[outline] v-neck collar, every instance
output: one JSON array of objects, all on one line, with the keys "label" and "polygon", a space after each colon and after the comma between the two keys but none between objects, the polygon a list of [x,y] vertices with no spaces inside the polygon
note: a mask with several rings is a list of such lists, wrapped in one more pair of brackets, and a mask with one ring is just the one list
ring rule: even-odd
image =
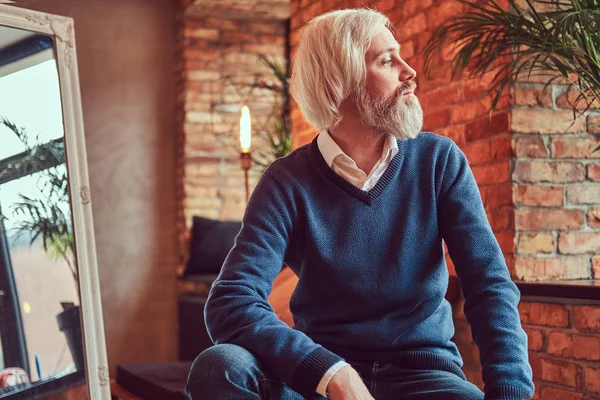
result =
[{"label": "v-neck collar", "polygon": [[351,195],[369,205],[378,198],[399,170],[400,163],[404,148],[404,140],[396,139],[398,144],[398,153],[393,157],[385,171],[375,186],[368,191],[362,190],[346,180],[335,172],[333,169],[328,166],[326,161],[319,150],[317,140],[318,134],[310,144],[310,149],[309,153],[312,160],[317,168],[321,169],[326,176],[337,185]]}]

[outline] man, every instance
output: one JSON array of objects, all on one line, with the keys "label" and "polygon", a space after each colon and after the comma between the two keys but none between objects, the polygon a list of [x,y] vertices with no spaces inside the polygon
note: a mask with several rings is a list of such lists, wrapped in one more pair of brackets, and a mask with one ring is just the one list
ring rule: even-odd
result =
[{"label": "man", "polygon": [[[292,92],[307,121],[321,132],[311,143],[272,163],[258,183],[249,201],[241,229],[208,298],[205,311],[207,329],[215,345],[197,357],[189,376],[187,390],[191,399],[300,399],[304,398],[359,399],[483,399],[485,394],[466,380],[461,370],[462,360],[451,338],[454,332],[450,305],[444,298],[448,282],[442,239],[446,242],[466,297],[465,312],[480,350],[486,400],[522,400],[533,395],[532,373],[528,363],[526,335],[521,327],[517,308],[519,293],[509,276],[504,258],[488,222],[475,180],[463,152],[448,138],[421,131],[423,114],[414,92],[416,72],[405,63],[388,19],[377,11],[362,9],[332,11],[316,18],[306,25],[295,57],[292,78]],[[267,300],[274,279],[285,263],[300,277],[290,303],[295,325],[292,330],[277,318]]]}]

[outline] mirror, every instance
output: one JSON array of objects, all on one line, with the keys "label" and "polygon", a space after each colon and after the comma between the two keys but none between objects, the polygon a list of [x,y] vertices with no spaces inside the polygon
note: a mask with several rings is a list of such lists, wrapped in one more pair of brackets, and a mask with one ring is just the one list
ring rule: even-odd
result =
[{"label": "mirror", "polygon": [[43,398],[52,393],[88,393],[91,399],[109,398],[109,386],[93,233],[73,27],[72,19],[0,5],[0,399]]}]

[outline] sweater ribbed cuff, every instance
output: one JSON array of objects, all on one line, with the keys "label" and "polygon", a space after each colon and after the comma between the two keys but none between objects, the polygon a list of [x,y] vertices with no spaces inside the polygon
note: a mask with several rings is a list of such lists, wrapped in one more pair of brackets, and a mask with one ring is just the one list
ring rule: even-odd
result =
[{"label": "sweater ribbed cuff", "polygon": [[313,397],[316,393],[317,386],[324,375],[333,365],[340,361],[344,361],[344,359],[322,347],[319,347],[307,356],[298,366],[292,380],[291,388],[303,396],[309,398]]},{"label": "sweater ribbed cuff", "polygon": [[500,385],[490,388],[485,387],[485,395],[484,400],[522,400],[531,398],[534,395],[528,391],[521,388],[516,387],[507,385]]}]

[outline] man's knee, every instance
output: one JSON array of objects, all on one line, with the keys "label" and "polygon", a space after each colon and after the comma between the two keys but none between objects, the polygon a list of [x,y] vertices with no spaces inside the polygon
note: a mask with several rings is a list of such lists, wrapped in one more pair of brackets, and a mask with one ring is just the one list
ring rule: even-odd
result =
[{"label": "man's knee", "polygon": [[256,365],[257,361],[254,355],[243,347],[233,344],[218,344],[210,347],[206,349],[196,357],[189,372],[188,381],[198,381],[213,380],[217,377],[227,375],[231,376],[250,371],[252,366]]}]

